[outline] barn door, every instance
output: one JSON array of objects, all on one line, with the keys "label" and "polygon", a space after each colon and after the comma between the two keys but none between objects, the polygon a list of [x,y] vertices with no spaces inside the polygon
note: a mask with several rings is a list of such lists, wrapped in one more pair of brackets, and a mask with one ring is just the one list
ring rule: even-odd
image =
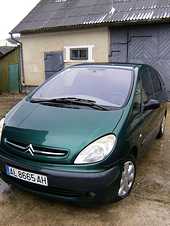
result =
[{"label": "barn door", "polygon": [[8,66],[8,91],[14,93],[19,92],[19,65],[17,64],[12,64]]},{"label": "barn door", "polygon": [[151,26],[147,25],[149,26],[136,27],[116,29],[111,29],[111,45],[110,62],[120,62],[141,63],[152,65],[152,66],[159,71],[166,85],[169,101],[170,99],[170,25],[163,25]]},{"label": "barn door", "polygon": [[129,43],[128,62],[142,63],[151,65],[160,72],[161,75],[166,85],[167,90],[168,94],[168,98],[170,101],[170,28],[162,26],[157,28],[155,27],[149,31],[147,30],[142,32],[141,36],[136,36],[135,31],[133,32],[135,34],[134,37],[132,36],[131,42]]},{"label": "barn door", "polygon": [[47,52],[49,53],[45,53],[45,59],[44,57],[45,65],[45,78],[47,79],[49,78],[57,72],[63,69],[64,67],[64,65],[63,52]]},{"label": "barn door", "polygon": [[119,28],[119,29],[116,30],[114,29],[111,30],[111,45],[110,58],[110,62],[127,62],[127,31],[128,30]]},{"label": "barn door", "polygon": [[146,32],[147,33],[143,32],[142,35],[138,35],[134,32],[131,33],[131,36],[130,41],[128,47],[128,62],[133,63],[142,63],[146,64],[155,65],[155,64],[159,58],[158,56],[158,52],[159,46],[157,37],[155,33],[154,32],[150,33]]}]

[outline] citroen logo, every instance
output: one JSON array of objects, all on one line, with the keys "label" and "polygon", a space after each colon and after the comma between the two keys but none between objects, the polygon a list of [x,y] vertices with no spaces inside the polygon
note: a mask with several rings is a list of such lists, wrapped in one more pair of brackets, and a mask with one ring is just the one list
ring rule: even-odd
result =
[{"label": "citroen logo", "polygon": [[28,149],[24,152],[27,153],[28,153],[32,155],[33,156],[34,156],[34,152],[35,152],[31,143],[27,148]]}]

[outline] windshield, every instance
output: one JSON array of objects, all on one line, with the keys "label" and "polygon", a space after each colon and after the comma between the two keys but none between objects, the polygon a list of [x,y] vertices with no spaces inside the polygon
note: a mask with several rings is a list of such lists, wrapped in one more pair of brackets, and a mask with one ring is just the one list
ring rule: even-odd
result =
[{"label": "windshield", "polygon": [[65,70],[59,73],[47,82],[36,91],[32,97],[32,100],[39,99],[43,99],[72,98],[78,98],[92,100],[99,104],[104,106],[108,106],[121,107],[125,102],[128,96],[130,90],[132,79],[132,70],[123,69],[110,67],[73,67]]}]

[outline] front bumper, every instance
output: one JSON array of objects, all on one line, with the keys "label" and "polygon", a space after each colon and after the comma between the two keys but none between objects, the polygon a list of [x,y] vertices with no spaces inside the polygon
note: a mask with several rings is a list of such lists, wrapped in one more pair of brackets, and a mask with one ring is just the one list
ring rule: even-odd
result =
[{"label": "front bumper", "polygon": [[[77,171],[76,166],[73,166],[71,171],[66,169],[68,168],[63,165],[56,167],[56,165],[48,165],[44,163],[31,162],[25,159],[20,161],[15,158],[10,157],[0,151],[0,166],[1,176],[3,180],[10,184],[13,184],[25,190],[29,191],[45,196],[67,201],[78,202],[94,202],[109,201],[114,194],[114,186],[116,192],[117,183],[119,182],[120,174],[120,169],[119,164],[109,169],[105,170],[101,169],[101,171],[95,172],[89,172],[88,169],[84,170]],[[48,179],[48,187],[37,185],[19,180],[9,176],[8,177],[5,171],[5,165],[9,165],[19,169],[35,173],[46,175]]]}]

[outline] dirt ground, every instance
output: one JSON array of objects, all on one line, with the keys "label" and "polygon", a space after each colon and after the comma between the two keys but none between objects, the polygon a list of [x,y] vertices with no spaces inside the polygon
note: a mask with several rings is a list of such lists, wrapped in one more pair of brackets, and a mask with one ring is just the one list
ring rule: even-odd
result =
[{"label": "dirt ground", "polygon": [[[127,199],[120,202],[93,208],[82,208],[54,201],[48,201],[31,194],[15,189],[9,189],[0,180],[0,226],[21,226],[19,225],[28,226],[48,226],[117,226],[170,226],[170,114],[167,120],[166,134],[162,140],[155,141],[148,151],[143,159],[139,162],[136,183],[132,193]],[[22,97],[20,96],[0,95],[0,118]]]}]

